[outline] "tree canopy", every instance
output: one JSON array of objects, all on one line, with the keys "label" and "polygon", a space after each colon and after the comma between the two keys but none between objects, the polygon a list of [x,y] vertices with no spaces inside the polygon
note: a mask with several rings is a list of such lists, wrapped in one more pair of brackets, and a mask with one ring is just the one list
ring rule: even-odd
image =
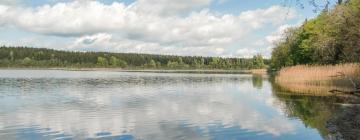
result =
[{"label": "tree canopy", "polygon": [[324,9],[320,14],[320,15],[313,19],[307,20],[299,27],[290,28],[283,34],[283,39],[276,43],[276,47],[272,50],[271,65],[272,67],[277,69],[282,67],[303,64],[334,64],[352,62],[360,62],[360,0],[349,0],[344,3],[343,2],[330,9]]},{"label": "tree canopy", "polygon": [[123,53],[95,52],[79,52],[63,51],[41,48],[15,47],[0,47],[0,67],[91,67],[104,67],[115,68],[138,69],[215,69],[245,69],[264,68],[269,61],[265,59],[263,59],[261,55],[258,55],[253,58],[232,58],[212,57],[190,56],[155,55],[147,54]]}]

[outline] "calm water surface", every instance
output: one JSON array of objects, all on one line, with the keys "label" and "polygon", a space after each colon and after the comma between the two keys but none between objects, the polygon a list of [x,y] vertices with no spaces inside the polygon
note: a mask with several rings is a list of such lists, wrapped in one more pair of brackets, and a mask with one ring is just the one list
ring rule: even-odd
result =
[{"label": "calm water surface", "polygon": [[315,98],[278,96],[275,92],[277,92],[267,78],[250,75],[220,74],[192,74],[109,72],[78,71],[38,70],[0,70],[0,138],[9,140],[16,139],[118,139],[122,140],[133,139],[268,139],[323,139],[327,132],[322,125],[326,117],[331,115],[331,107],[324,108],[327,104],[323,98]]}]

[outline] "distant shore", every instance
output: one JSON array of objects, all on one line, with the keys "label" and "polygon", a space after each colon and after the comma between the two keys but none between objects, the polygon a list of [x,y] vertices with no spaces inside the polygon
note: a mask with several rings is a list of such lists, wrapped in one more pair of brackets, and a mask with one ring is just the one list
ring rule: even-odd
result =
[{"label": "distant shore", "polygon": [[140,72],[159,73],[197,73],[216,74],[266,74],[266,69],[262,69],[244,70],[234,70],[208,69],[133,69],[113,68],[51,68],[31,67],[2,67],[0,70],[56,70],[75,71],[100,71],[119,72]]}]

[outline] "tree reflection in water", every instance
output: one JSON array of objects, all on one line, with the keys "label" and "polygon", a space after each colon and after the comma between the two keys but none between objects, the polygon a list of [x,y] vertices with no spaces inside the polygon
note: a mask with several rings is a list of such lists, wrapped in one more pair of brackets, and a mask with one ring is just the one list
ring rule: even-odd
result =
[{"label": "tree reflection in water", "polygon": [[261,89],[263,86],[263,75],[255,74],[253,74],[252,77],[252,84],[254,88]]},{"label": "tree reflection in water", "polygon": [[359,104],[360,100],[356,98],[347,96],[306,96],[302,94],[290,93],[282,89],[277,85],[273,83],[273,93],[279,100],[285,104],[284,112],[290,117],[298,118],[308,127],[314,128],[318,130],[321,135],[326,139],[356,139],[360,137],[360,106],[356,106]]}]

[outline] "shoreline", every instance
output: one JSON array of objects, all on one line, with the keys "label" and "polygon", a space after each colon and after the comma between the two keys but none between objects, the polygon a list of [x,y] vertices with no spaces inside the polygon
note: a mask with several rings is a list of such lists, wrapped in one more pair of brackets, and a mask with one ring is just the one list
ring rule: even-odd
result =
[{"label": "shoreline", "polygon": [[73,71],[97,71],[116,72],[137,72],[156,73],[195,73],[214,74],[258,74],[263,75],[267,74],[265,69],[242,70],[227,70],[213,69],[215,70],[207,69],[158,69],[133,69],[113,68],[47,68],[27,67],[9,67],[3,68],[5,67],[1,68],[0,69],[1,70],[54,70]]}]

